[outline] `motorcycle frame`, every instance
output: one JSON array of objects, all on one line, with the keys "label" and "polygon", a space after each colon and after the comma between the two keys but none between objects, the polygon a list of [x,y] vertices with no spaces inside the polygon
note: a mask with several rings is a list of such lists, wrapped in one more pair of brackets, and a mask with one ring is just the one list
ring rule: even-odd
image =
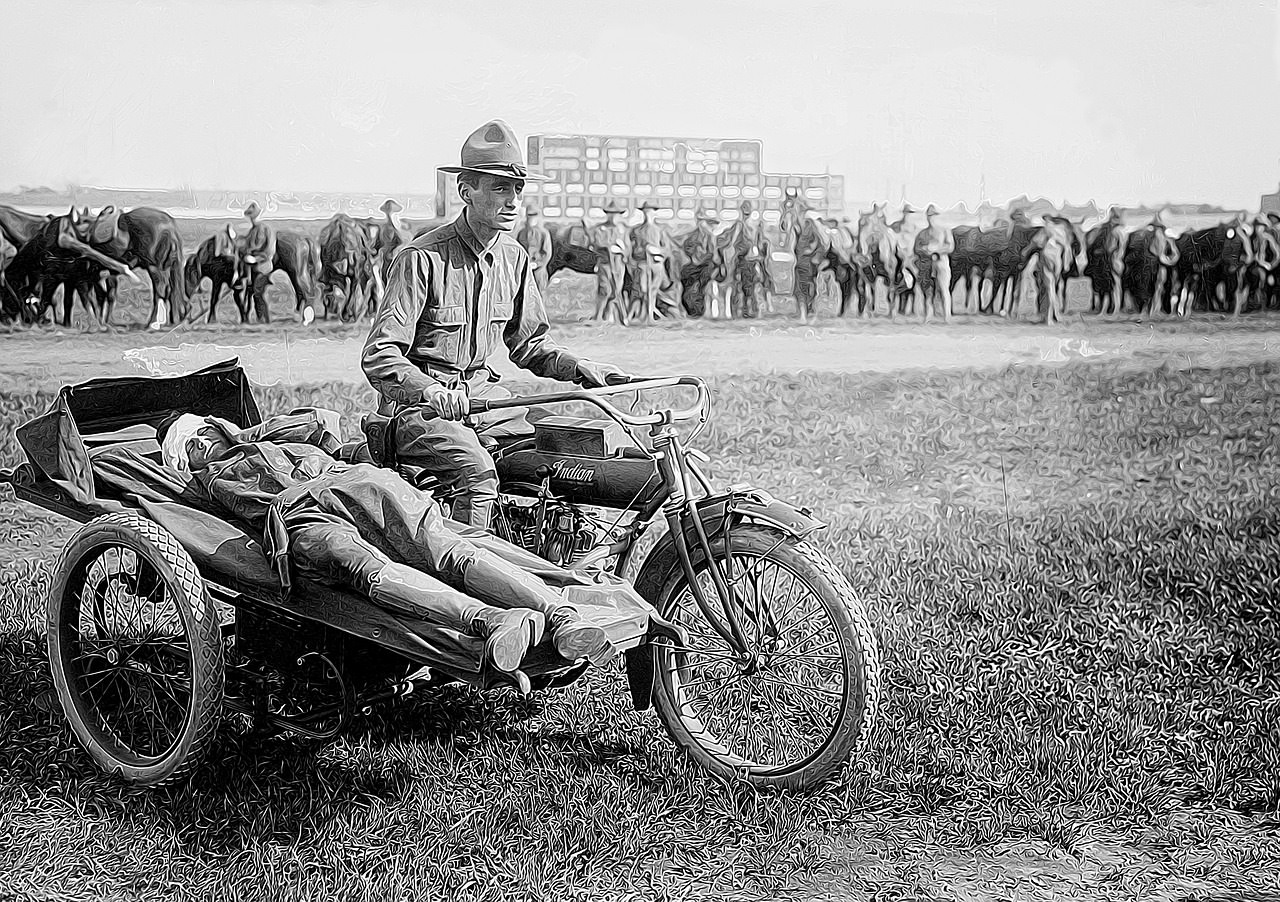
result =
[{"label": "motorcycle frame", "polygon": [[[472,399],[468,412],[473,415],[493,410],[539,406],[555,403],[576,402],[591,403],[633,435],[632,430],[647,426],[653,449],[651,453],[664,483],[653,499],[637,513],[636,522],[644,525],[622,541],[603,549],[618,554],[617,572],[622,570],[638,537],[649,528],[655,514],[662,508],[679,564],[695,603],[710,626],[744,659],[751,655],[742,624],[740,606],[732,599],[732,534],[734,498],[755,496],[769,505],[779,503],[745,486],[732,486],[727,496],[715,496],[708,480],[691,458],[697,452],[686,446],[675,425],[696,419],[695,435],[708,422],[709,394],[705,381],[695,376],[679,376],[638,380],[620,385],[490,400]],[[681,409],[666,409],[643,415],[625,413],[604,399],[611,395],[683,386],[697,389],[698,399],[694,406]],[[699,506],[724,500],[723,561],[714,552]],[[691,541],[708,565],[719,606],[718,614],[697,578]],[[703,490],[704,496],[696,499],[690,487],[695,480]],[[791,535],[797,534],[793,525],[783,524]],[[813,529],[826,525],[813,521]]]}]

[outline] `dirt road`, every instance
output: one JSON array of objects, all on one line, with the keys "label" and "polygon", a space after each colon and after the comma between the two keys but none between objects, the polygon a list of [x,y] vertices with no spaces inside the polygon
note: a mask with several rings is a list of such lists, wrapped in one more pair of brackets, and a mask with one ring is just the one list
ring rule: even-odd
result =
[{"label": "dirt road", "polygon": [[[555,339],[594,359],[614,361],[635,373],[696,372],[705,376],[804,369],[843,372],[889,372],[916,369],[1001,368],[1011,365],[1069,365],[1084,362],[1107,362],[1125,367],[1207,367],[1272,360],[1280,353],[1280,318],[1255,316],[1240,324],[1199,320],[1193,323],[1087,322],[1057,328],[989,321],[926,325],[827,320],[809,328],[784,319],[748,323],[696,322],[627,329],[591,324],[554,326]],[[102,376],[179,373],[231,357],[239,357],[253,381],[263,384],[364,380],[358,364],[364,336],[363,327],[323,326],[308,330],[296,325],[236,329],[190,328],[159,334],[133,331],[115,334],[46,331],[0,337],[0,390],[54,386]],[[498,369],[509,373],[514,369],[503,359]]]}]

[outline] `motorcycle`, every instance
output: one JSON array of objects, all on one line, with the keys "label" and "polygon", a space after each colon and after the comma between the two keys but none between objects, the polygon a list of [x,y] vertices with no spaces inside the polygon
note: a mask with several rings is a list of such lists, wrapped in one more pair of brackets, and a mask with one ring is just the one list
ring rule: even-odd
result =
[{"label": "motorcycle", "polygon": [[[865,606],[839,568],[811,540],[826,524],[813,515],[746,483],[717,487],[702,468],[711,461],[693,444],[709,422],[710,393],[704,380],[688,375],[638,380],[621,385],[470,402],[470,416],[517,408],[529,408],[533,434],[499,442],[482,440],[495,459],[500,492],[491,528],[500,537],[554,563],[577,571],[608,573],[626,580],[667,620],[686,630],[688,644],[659,640],[626,651],[626,667],[637,710],[652,704],[669,735],[706,770],[728,779],[743,779],[759,786],[798,788],[829,780],[866,741],[876,721],[881,685],[880,655]],[[377,442],[385,463],[448,506],[451,500],[435,476],[394,461],[394,422],[367,416],[362,426]],[[611,402],[621,394],[693,389],[697,400],[685,408],[659,407],[640,414]],[[569,403],[594,406],[605,418],[550,415],[538,408]]]}]

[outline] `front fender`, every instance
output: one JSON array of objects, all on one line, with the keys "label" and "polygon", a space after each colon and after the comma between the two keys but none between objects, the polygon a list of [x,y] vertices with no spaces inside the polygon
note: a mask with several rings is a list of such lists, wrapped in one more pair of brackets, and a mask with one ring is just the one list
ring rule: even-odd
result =
[{"label": "front fender", "polygon": [[[699,518],[710,542],[721,540],[726,523],[731,528],[740,523],[749,522],[773,527],[798,542],[828,525],[812,516],[811,512],[775,498],[763,491],[744,485],[734,485],[726,492],[704,498],[696,503]],[[670,534],[666,532],[638,562],[624,561],[622,572],[634,571],[633,584],[641,596],[656,608],[663,588],[680,565],[675,543]],[[651,704],[654,669],[652,646],[646,642],[625,652],[628,680],[633,701],[637,710],[646,710]],[[691,547],[696,547],[698,541],[693,527],[686,527],[686,538]]]}]

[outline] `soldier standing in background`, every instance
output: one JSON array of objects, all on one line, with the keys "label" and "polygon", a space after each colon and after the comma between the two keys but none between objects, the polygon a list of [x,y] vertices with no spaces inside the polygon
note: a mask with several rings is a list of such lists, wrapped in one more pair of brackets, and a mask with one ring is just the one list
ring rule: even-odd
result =
[{"label": "soldier standing in background", "polygon": [[615,200],[609,200],[604,207],[605,221],[592,229],[590,233],[590,245],[597,257],[597,299],[595,320],[614,321],[615,316],[622,325],[627,325],[629,321],[625,300],[622,295],[628,261],[631,253],[628,229],[617,217],[626,211]]},{"label": "soldier standing in background", "polygon": [[1252,234],[1249,238],[1249,264],[1246,273],[1246,299],[1250,293],[1255,297],[1262,308],[1266,310],[1270,292],[1270,283],[1280,265],[1280,243],[1269,227],[1270,223],[1264,215],[1259,213],[1253,223]]},{"label": "soldier standing in background", "polygon": [[529,255],[536,283],[545,301],[549,279],[547,268],[552,255],[552,240],[550,232],[540,220],[540,211],[535,207],[531,206],[527,209],[525,225],[516,233],[516,239],[526,250]]},{"label": "soldier standing in background", "polygon": [[936,298],[941,298],[944,320],[949,322],[952,316],[950,255],[954,250],[954,238],[950,229],[936,222],[937,208],[931,203],[926,210],[927,226],[915,237],[914,250],[924,305],[924,319],[930,319]]},{"label": "soldier standing in background", "polygon": [[687,314],[693,317],[702,317],[706,309],[706,291],[712,279],[718,276],[717,269],[718,262],[714,227],[719,222],[704,210],[698,210],[695,229],[685,238],[682,247],[687,260],[681,270],[682,293],[682,303]]},{"label": "soldier standing in background", "polygon": [[382,284],[385,285],[389,272],[392,259],[396,251],[404,242],[404,237],[393,215],[403,209],[399,203],[389,197],[378,210],[384,213],[384,221],[379,225],[374,244],[375,261]]},{"label": "soldier standing in background", "polygon": [[274,263],[276,244],[275,232],[270,225],[259,220],[261,210],[257,202],[251,202],[244,212],[244,216],[250,220],[250,227],[245,235],[240,249],[241,275],[259,322],[266,323],[271,321],[266,296]]},{"label": "soldier standing in background", "polygon": [[654,322],[657,316],[658,295],[666,276],[665,266],[666,258],[670,252],[670,239],[664,228],[654,221],[653,213],[659,208],[647,199],[640,208],[644,220],[630,231],[632,290],[636,298],[635,307],[646,322]]},{"label": "soldier standing in background", "polygon": [[770,252],[769,242],[761,224],[759,213],[754,211],[751,201],[745,200],[740,203],[740,218],[732,228],[731,242],[735,256],[736,291],[734,297],[737,306],[732,315],[747,318],[755,318],[759,316],[761,293],[767,291],[765,284],[767,265]]}]

